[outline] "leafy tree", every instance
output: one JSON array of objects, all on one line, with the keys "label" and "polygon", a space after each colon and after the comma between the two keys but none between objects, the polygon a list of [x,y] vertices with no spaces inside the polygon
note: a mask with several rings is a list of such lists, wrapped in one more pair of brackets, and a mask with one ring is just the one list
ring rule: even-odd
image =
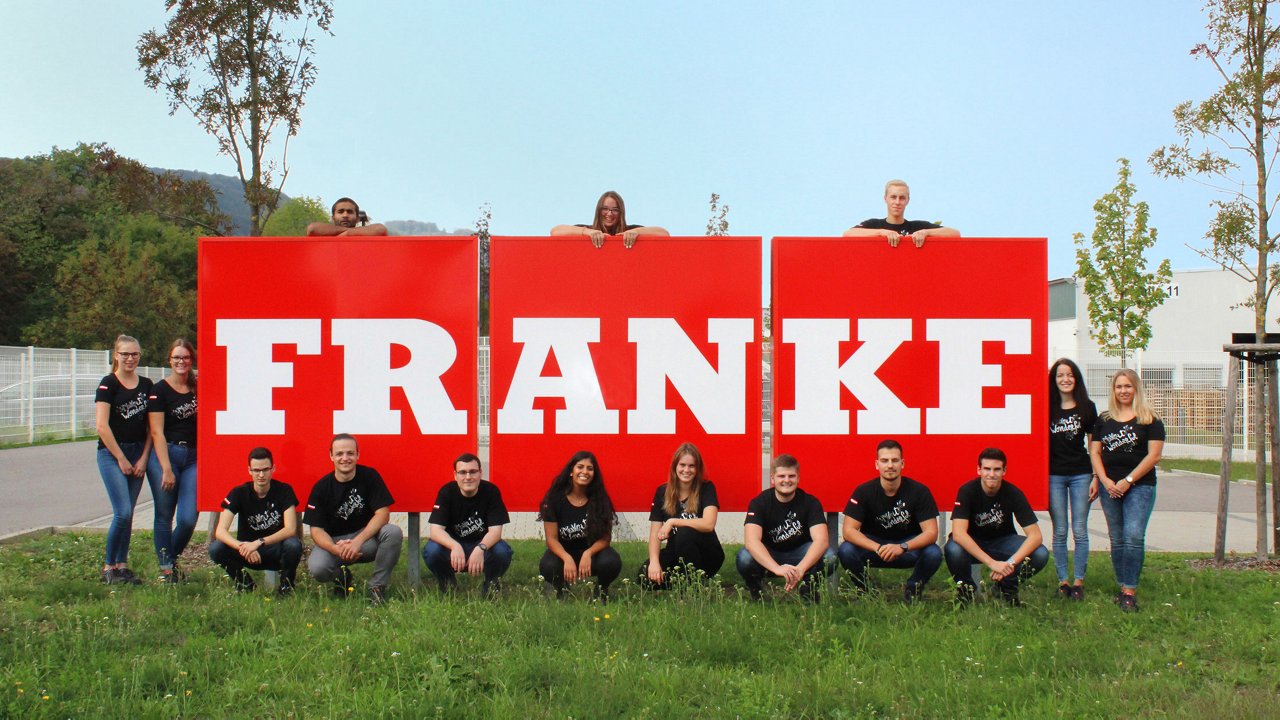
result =
[{"label": "leafy tree", "polygon": [[[56,297],[55,312],[35,323],[28,331],[29,341],[37,345],[95,348],[107,347],[116,334],[124,332],[137,337],[145,349],[161,352],[177,336],[193,337],[195,327],[195,287],[183,288],[174,278],[175,262],[180,261],[171,251],[166,258],[166,249],[189,245],[194,248],[194,235],[155,218],[146,216],[127,220],[104,236],[94,235],[81,242],[58,268],[55,280]],[[189,262],[194,266],[194,255],[192,251]]]},{"label": "leafy tree", "polygon": [[263,228],[262,235],[273,237],[301,237],[306,235],[306,227],[311,222],[329,222],[332,216],[319,199],[301,196],[289,200],[277,210],[271,214]]},{"label": "leafy tree", "polygon": [[[1191,48],[1191,56],[1210,62],[1222,83],[1205,101],[1181,103],[1173,109],[1174,125],[1180,141],[1157,149],[1148,159],[1156,173],[1178,179],[1195,178],[1220,192],[1224,197],[1211,203],[1218,210],[1205,237],[1211,244],[1198,252],[1253,285],[1253,293],[1247,304],[1253,307],[1255,342],[1264,343],[1269,302],[1280,280],[1280,266],[1271,259],[1279,237],[1270,231],[1270,217],[1280,197],[1269,185],[1270,173],[1280,156],[1276,133],[1280,131],[1280,28],[1268,18],[1268,0],[1210,0],[1206,3],[1208,40]],[[1266,468],[1263,437],[1266,378],[1260,371],[1254,374],[1252,422],[1258,433],[1256,454],[1258,558],[1266,557]],[[1280,495],[1276,496],[1274,512],[1280,515]],[[1221,561],[1223,554],[1220,543],[1214,554]],[[1272,540],[1280,544],[1280,529]]]},{"label": "leafy tree", "polygon": [[727,236],[729,227],[727,216],[729,209],[728,204],[720,205],[720,196],[713,192],[710,197],[710,216],[706,228],[706,236]]},{"label": "leafy tree", "polygon": [[[148,88],[162,90],[168,98],[172,115],[181,107],[190,112],[205,131],[216,139],[220,152],[234,159],[250,212],[250,235],[259,235],[271,213],[276,209],[287,174],[288,139],[297,134],[305,95],[315,81],[317,69],[313,63],[314,39],[308,35],[313,26],[328,34],[333,10],[329,0],[164,0],[170,16],[162,34],[150,29],[138,39],[138,63]],[[273,134],[278,126],[286,132],[278,160],[267,155]]]},{"label": "leafy tree", "polygon": [[1120,158],[1117,185],[1094,204],[1096,223],[1092,236],[1092,256],[1081,232],[1073,235],[1077,248],[1077,272],[1085,286],[1092,334],[1105,354],[1119,357],[1123,368],[1133,350],[1145,349],[1151,336],[1148,314],[1165,300],[1171,276],[1169,260],[1162,261],[1155,272],[1146,272],[1145,252],[1156,243],[1156,228],[1148,226],[1149,210],[1146,202],[1134,202],[1135,188],[1132,182],[1129,160]]}]

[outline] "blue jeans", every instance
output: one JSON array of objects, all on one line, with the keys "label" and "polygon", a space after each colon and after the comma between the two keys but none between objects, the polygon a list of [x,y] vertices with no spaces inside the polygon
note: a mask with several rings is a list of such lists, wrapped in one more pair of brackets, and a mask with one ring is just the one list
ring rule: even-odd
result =
[{"label": "blue jeans", "polygon": [[[736,556],[735,564],[747,587],[752,590],[761,590],[764,578],[769,572],[759,564],[746,548],[741,548]],[[793,550],[776,550],[765,547],[773,561],[782,565],[798,565],[808,552],[812,545],[812,540]],[[828,576],[834,567],[834,556],[828,549],[821,560],[808,569],[803,580],[804,584],[816,582],[822,577]]]},{"label": "blue jeans", "polygon": [[1145,531],[1156,501],[1156,485],[1134,485],[1117,501],[1105,492],[1100,493],[1100,503],[1108,524],[1112,561],[1117,581],[1123,589],[1137,589],[1145,555]]},{"label": "blue jeans", "polygon": [[154,502],[154,543],[160,569],[167,570],[172,568],[177,557],[181,555],[192,537],[198,516],[196,508],[196,447],[168,443],[167,448],[171,465],[176,481],[174,489],[167,491],[162,489],[163,472],[157,456],[153,451],[148,461],[147,474]]},{"label": "blue jeans", "polygon": [[[913,571],[907,582],[907,588],[914,592],[919,592],[942,564],[942,553],[936,544],[931,544],[917,550],[904,552],[891,562],[886,562],[874,551],[859,547],[845,540],[839,547],[838,554],[841,565],[850,573],[856,587],[863,590],[867,588],[865,574],[867,566],[908,569]],[[867,535],[866,537],[878,543],[884,544],[895,542]]]},{"label": "blue jeans", "polygon": [[279,543],[264,546],[259,550],[260,562],[256,564],[248,562],[237,550],[216,539],[209,545],[208,552],[211,560],[225,569],[229,577],[238,584],[245,583],[245,568],[260,570],[272,570],[280,572],[280,588],[292,588],[296,582],[296,572],[303,550],[302,542],[295,537],[290,537]]},{"label": "blue jeans", "polygon": [[[446,547],[430,539],[422,551],[423,561],[442,587],[455,582],[455,572],[451,563],[451,551]],[[506,541],[500,540],[484,552],[484,581],[488,583],[501,578],[509,568],[513,555],[513,550]],[[469,558],[475,547],[479,544],[478,540],[474,542],[461,542],[465,556]]]},{"label": "blue jeans", "polygon": [[[127,476],[122,472],[114,456],[106,448],[97,450],[97,463],[113,512],[113,517],[107,533],[106,542],[105,564],[109,566],[127,563],[133,515],[143,478]],[[120,449],[129,462],[136,463],[146,443],[119,443]]]},{"label": "blue jeans", "polygon": [[1053,527],[1052,546],[1058,583],[1068,583],[1068,513],[1070,516],[1070,528],[1074,541],[1074,580],[1083,580],[1086,574],[1089,548],[1087,524],[1090,503],[1088,495],[1092,477],[1091,472],[1077,475],[1049,475],[1049,510]]},{"label": "blue jeans", "polygon": [[[960,545],[952,539],[948,539],[944,549],[946,563],[955,583],[973,586],[972,567],[976,560]],[[1007,590],[1011,591],[1043,569],[1048,564],[1049,550],[1040,544],[1019,566],[1017,572],[998,582]],[[984,552],[996,560],[1007,560],[1013,556],[1027,538],[1017,533],[996,538],[975,541]]]}]

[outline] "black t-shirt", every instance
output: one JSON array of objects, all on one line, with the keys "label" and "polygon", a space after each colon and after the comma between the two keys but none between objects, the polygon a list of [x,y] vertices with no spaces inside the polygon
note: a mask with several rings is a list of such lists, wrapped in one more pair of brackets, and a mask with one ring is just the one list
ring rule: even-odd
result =
[{"label": "black t-shirt", "polygon": [[1037,523],[1038,519],[1022,491],[1007,481],[1001,483],[1001,487],[994,496],[987,496],[978,477],[960,486],[951,519],[969,521],[968,533],[976,540],[988,540],[1015,534],[1014,519],[1024,528]]},{"label": "black t-shirt", "polygon": [[906,541],[921,533],[921,522],[936,518],[938,514],[937,505],[928,487],[905,476],[900,481],[898,492],[892,497],[887,496],[878,478],[867,481],[855,488],[843,513],[853,519],[861,522],[861,531],[865,534],[882,540],[898,542]]},{"label": "black t-shirt", "polygon": [[481,481],[475,495],[469,498],[464,496],[456,481],[450,481],[439,489],[428,523],[443,526],[452,539],[461,542],[479,542],[490,527],[508,524],[510,519],[499,489],[488,481]]},{"label": "black t-shirt", "polygon": [[903,236],[910,235],[921,230],[942,228],[941,225],[925,221],[911,220],[905,220],[901,223],[891,223],[885,218],[871,218],[859,223],[856,227],[860,228],[880,230],[885,229],[892,230]]},{"label": "black t-shirt", "polygon": [[[1136,418],[1126,422],[1119,422],[1105,415],[1099,417],[1093,432],[1093,441],[1101,443],[1101,458],[1108,477],[1117,483],[1130,474],[1147,455],[1149,441],[1165,441],[1165,429],[1162,421],[1155,417],[1149,425],[1138,424]],[[1157,479],[1156,467],[1152,468],[1146,475],[1140,478],[1134,478],[1135,484],[1155,484]]]},{"label": "black t-shirt", "polygon": [[1050,475],[1077,475],[1091,472],[1091,463],[1085,436],[1092,433],[1097,420],[1096,405],[1091,401],[1070,409],[1063,409],[1058,401],[1051,401],[1050,415],[1049,468]]},{"label": "black t-shirt", "polygon": [[[624,226],[623,231],[628,231],[644,227],[643,225],[633,224],[628,224]],[[589,224],[575,224],[576,227],[589,228],[593,226]]]},{"label": "black t-shirt", "polygon": [[791,501],[784,503],[779,501],[773,489],[769,487],[750,501],[744,524],[754,524],[762,527],[762,540],[766,548],[779,551],[787,551],[797,549],[811,540],[809,529],[817,525],[825,525],[826,520],[819,500],[798,487]]},{"label": "black t-shirt", "polygon": [[353,478],[347,482],[339,482],[332,472],[322,478],[313,486],[308,502],[304,519],[306,524],[322,528],[332,536],[340,536],[359,532],[370,522],[376,510],[392,505],[394,500],[379,473],[371,467],[357,465]]},{"label": "black t-shirt", "polygon": [[280,531],[284,526],[284,513],[288,508],[297,506],[298,502],[296,495],[291,486],[284,482],[273,480],[270,485],[266,497],[259,497],[254,489],[252,480],[234,487],[223,500],[222,507],[239,516],[237,539],[243,542],[255,541]]},{"label": "black t-shirt", "polygon": [[[686,501],[678,501],[676,517],[682,519],[698,519],[703,517],[707,507],[719,507],[718,498],[714,483],[710,481],[704,481],[699,491],[699,506],[696,512],[688,512],[686,508]],[[651,522],[664,522],[672,517],[664,510],[667,485],[663,484],[656,489],[651,507],[649,518]],[[718,542],[717,534],[713,531],[705,533],[697,533],[707,541]],[[673,534],[681,532],[699,532],[690,528],[682,528],[678,527],[671,530]]]},{"label": "black t-shirt", "polygon": [[[116,375],[112,373],[104,377],[100,383],[95,394],[95,402],[104,402],[110,405],[108,425],[117,443],[144,443],[149,433],[149,423],[147,415],[148,396],[152,388],[152,381],[144,376],[137,376],[137,385],[132,389],[125,388]],[[97,445],[100,450],[106,447],[100,438]]]},{"label": "black t-shirt", "polygon": [[164,433],[166,442],[195,445],[197,436],[196,428],[197,406],[196,392],[178,393],[164,379],[154,384],[148,398],[148,413],[164,413]]},{"label": "black t-shirt", "polygon": [[557,538],[566,551],[572,556],[577,557],[593,544],[594,540],[588,536],[588,528],[589,506],[576,507],[570,502],[567,495],[557,495],[549,503],[545,502],[541,505],[540,514],[544,522],[553,522],[557,524]]}]

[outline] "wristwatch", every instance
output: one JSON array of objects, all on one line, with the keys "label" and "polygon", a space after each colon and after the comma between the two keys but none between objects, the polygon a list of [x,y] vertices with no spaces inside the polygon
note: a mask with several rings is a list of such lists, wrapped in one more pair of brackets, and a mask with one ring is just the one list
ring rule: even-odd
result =
[{"label": "wristwatch", "polygon": [[487,552],[488,548],[488,547],[485,543],[481,542],[476,546],[483,552]]},{"label": "wristwatch", "polygon": [[909,552],[909,547],[908,542],[903,542],[899,544],[899,546],[903,552]]},{"label": "wristwatch", "polygon": [[1122,480],[1132,486],[1134,482],[1132,475],[1128,475]]}]

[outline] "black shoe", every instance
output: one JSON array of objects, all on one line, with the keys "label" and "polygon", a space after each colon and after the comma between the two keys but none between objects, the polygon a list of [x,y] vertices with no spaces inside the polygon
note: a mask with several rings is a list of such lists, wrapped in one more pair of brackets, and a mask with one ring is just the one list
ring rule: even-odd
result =
[{"label": "black shoe", "polygon": [[378,607],[386,603],[386,589],[382,586],[369,586],[368,591],[368,596],[371,606]]},{"label": "black shoe", "polygon": [[762,601],[762,589],[758,586],[748,586],[749,595],[751,600],[758,602]]},{"label": "black shoe", "polygon": [[1139,609],[1135,594],[1121,593],[1118,602],[1121,610],[1125,612],[1137,612]]},{"label": "black shoe", "polygon": [[292,584],[282,582],[276,589],[276,595],[278,599],[284,599],[292,596],[294,589]]},{"label": "black shoe", "polygon": [[610,599],[609,590],[607,586],[601,586],[597,585],[593,590],[592,596],[594,600],[597,600],[601,605],[608,604]]},{"label": "black shoe", "polygon": [[819,604],[821,599],[821,593],[818,582],[802,582],[800,587],[799,594],[802,600],[814,604]]},{"label": "black shoe", "polygon": [[123,578],[120,577],[119,572],[116,568],[108,568],[102,570],[100,576],[102,583],[110,585],[115,584],[119,584],[123,582]]},{"label": "black shoe", "polygon": [[116,570],[117,575],[123,583],[133,585],[142,585],[142,580],[135,575],[132,570],[126,567],[127,568],[120,568]]},{"label": "black shoe", "polygon": [[919,600],[922,595],[922,589],[909,583],[904,588],[904,601],[909,605],[914,604]]},{"label": "black shoe", "polygon": [[445,579],[438,579],[438,587],[439,591],[442,595],[446,594],[457,589],[457,581],[453,578],[449,578]]},{"label": "black shoe", "polygon": [[1002,584],[997,586],[999,595],[1005,603],[1012,607],[1022,607],[1017,586],[1007,587]]},{"label": "black shoe", "polygon": [[179,584],[185,582],[185,577],[175,566],[169,573],[161,572],[159,580],[163,584]]},{"label": "black shoe", "polygon": [[481,591],[481,598],[488,599],[495,597],[501,593],[502,587],[501,579],[494,579],[494,580],[482,582]]},{"label": "black shoe", "polygon": [[1083,601],[1085,597],[1085,591],[1083,585],[1076,585],[1071,587],[1069,596],[1072,601]]},{"label": "black shoe", "polygon": [[251,592],[256,588],[256,584],[253,578],[249,575],[247,571],[242,570],[238,577],[234,578],[235,590],[240,593]]},{"label": "black shoe", "polygon": [[344,599],[348,597],[354,590],[353,585],[354,581],[353,576],[348,567],[344,566],[340,566],[340,576],[334,580],[334,587],[332,593],[335,598]]},{"label": "black shoe", "polygon": [[1071,585],[1065,582],[1058,585],[1057,595],[1058,599],[1073,599],[1073,590]]}]

